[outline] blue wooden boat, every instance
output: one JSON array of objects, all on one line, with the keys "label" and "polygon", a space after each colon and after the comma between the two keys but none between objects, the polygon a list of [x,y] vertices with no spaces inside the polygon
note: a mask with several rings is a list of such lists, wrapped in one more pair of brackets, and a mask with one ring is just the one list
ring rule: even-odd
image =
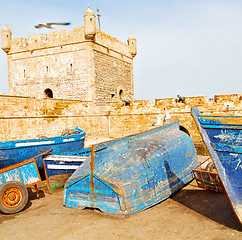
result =
[{"label": "blue wooden boat", "polygon": [[211,116],[201,115],[197,108],[193,108],[192,113],[202,137],[205,144],[213,160],[220,178],[221,179],[226,192],[230,200],[232,207],[238,218],[241,223],[242,221],[242,154],[242,116]]},{"label": "blue wooden boat", "polygon": [[[43,160],[45,175],[47,181],[47,185],[49,193],[53,193],[63,188],[65,184],[68,179],[78,167],[80,167],[83,163],[91,154],[91,148],[84,148],[82,149],[77,151],[65,153],[61,155],[52,155],[54,154],[46,155],[43,159]],[[99,147],[96,147],[95,151],[99,151],[103,149],[101,144]]]},{"label": "blue wooden boat", "polygon": [[[64,206],[72,208],[96,208],[104,212],[112,214],[127,215],[133,214],[139,212],[156,204],[167,198],[193,179],[192,169],[198,165],[198,161],[195,148],[191,139],[187,134],[179,130],[179,122],[177,121],[162,127],[155,128],[145,132],[98,144],[91,147],[91,155],[74,173],[68,180],[65,185],[64,194]],[[98,147],[101,151],[95,151]]]},{"label": "blue wooden boat", "polygon": [[91,148],[83,148],[83,149],[73,152],[68,152],[67,154],[57,155],[50,154],[45,156],[43,159],[44,170],[47,183],[48,191],[49,193],[53,193],[63,188],[67,180],[73,173],[77,168],[81,166],[91,153]]},{"label": "blue wooden boat", "polygon": [[[84,146],[85,135],[85,131],[80,129],[77,127],[72,130],[70,130],[59,136],[48,138],[35,139],[21,140],[0,142],[0,169],[17,163],[23,161],[39,154],[43,150],[48,150],[53,149],[53,153],[56,154],[72,152],[77,151],[83,148]],[[43,163],[41,157],[39,157],[36,162],[37,162],[37,166],[41,169],[43,169]]]}]

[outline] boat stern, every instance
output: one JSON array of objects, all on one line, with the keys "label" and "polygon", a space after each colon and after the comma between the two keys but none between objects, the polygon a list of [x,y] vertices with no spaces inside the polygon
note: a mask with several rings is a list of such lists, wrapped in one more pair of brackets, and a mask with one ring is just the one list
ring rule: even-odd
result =
[{"label": "boat stern", "polygon": [[64,199],[63,199],[65,207],[74,208],[78,208],[82,209],[87,208],[99,209],[102,212],[114,214],[124,215],[126,214],[126,210],[124,198],[121,193],[120,188],[115,184],[106,181],[100,178],[94,174],[89,174],[78,179],[75,179],[74,183],[70,184],[67,182],[64,191]]}]

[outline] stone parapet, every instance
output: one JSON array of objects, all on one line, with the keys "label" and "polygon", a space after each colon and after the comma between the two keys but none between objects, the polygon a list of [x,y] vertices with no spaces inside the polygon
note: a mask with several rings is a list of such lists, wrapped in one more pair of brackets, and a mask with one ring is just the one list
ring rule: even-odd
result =
[{"label": "stone parapet", "polygon": [[217,103],[227,102],[230,101],[228,102],[238,103],[242,101],[242,97],[241,94],[232,94],[228,95],[215,95],[214,97],[214,101]]},{"label": "stone parapet", "polygon": [[[67,30],[53,31],[49,33],[49,37],[47,34],[39,34],[28,36],[26,40],[26,38],[11,39],[11,48],[8,53],[9,55],[28,51],[34,51],[40,49],[47,48],[51,48],[59,46],[71,45],[73,44],[85,42],[89,42],[91,40],[86,40],[84,36],[84,27],[79,27],[74,29],[71,31]],[[123,54],[123,55],[128,57],[132,59],[133,58],[130,52],[129,46],[125,43],[122,42],[113,37],[112,37],[105,33],[98,30],[95,39],[96,40],[91,41],[106,48],[107,52],[112,51]]]}]

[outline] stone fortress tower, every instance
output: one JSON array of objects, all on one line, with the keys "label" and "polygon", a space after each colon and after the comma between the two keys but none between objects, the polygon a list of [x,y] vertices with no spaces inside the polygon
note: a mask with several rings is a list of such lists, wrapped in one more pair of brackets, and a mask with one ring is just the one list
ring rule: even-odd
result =
[{"label": "stone fortress tower", "polygon": [[56,31],[50,32],[48,37],[44,34],[32,35],[27,38],[11,39],[12,32],[6,25],[1,32],[2,48],[6,53],[8,58],[9,86],[9,94],[13,96],[21,96],[43,98],[69,99],[87,101],[105,102],[122,100],[132,100],[134,97],[133,74],[133,59],[137,52],[135,36],[131,35],[128,39],[128,45],[96,29],[96,21],[94,12],[89,7],[84,15],[84,27],[73,28],[71,32],[67,30]]}]

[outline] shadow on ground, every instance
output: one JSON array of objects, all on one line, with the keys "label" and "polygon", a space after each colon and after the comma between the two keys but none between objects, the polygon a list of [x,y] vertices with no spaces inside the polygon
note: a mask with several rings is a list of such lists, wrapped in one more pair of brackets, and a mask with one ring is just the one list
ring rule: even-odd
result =
[{"label": "shadow on ground", "polygon": [[228,198],[226,194],[222,193],[218,193],[207,190],[199,189],[200,188],[194,189],[187,189],[185,188],[171,196],[171,199],[178,202],[183,205],[218,223],[230,228],[240,231],[242,231],[242,227],[233,210],[231,206]]}]

